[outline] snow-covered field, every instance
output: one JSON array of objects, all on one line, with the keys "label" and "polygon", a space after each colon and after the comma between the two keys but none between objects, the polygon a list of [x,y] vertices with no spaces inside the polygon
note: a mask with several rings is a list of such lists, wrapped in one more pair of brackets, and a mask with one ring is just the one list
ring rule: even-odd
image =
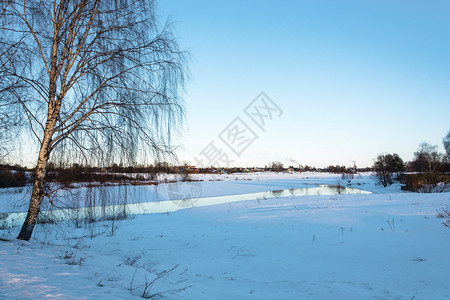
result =
[{"label": "snow-covered field", "polygon": [[[214,180],[195,183],[195,191],[206,197],[306,187],[316,184],[346,184],[375,193],[355,195],[300,196],[251,200],[201,207],[182,209],[172,213],[138,215],[119,221],[97,222],[76,227],[74,221],[38,225],[30,242],[14,240],[19,228],[0,231],[0,237],[11,241],[0,241],[0,299],[54,298],[59,299],[137,299],[143,295],[173,299],[441,299],[450,298],[450,256],[450,229],[441,225],[443,220],[436,217],[436,210],[450,204],[450,193],[426,194],[402,192],[397,184],[386,189],[376,185],[367,174],[350,180],[341,180],[340,175],[307,173],[297,174],[264,174],[237,175],[195,175],[193,179]],[[128,203],[172,199],[190,194],[193,183],[160,184],[155,192],[155,186],[130,187]],[[0,212],[21,211],[26,210],[26,191],[11,190],[0,192]]]}]

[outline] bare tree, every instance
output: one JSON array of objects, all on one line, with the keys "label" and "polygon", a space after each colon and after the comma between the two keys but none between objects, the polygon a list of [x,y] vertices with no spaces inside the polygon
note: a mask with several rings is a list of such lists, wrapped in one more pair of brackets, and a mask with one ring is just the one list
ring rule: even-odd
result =
[{"label": "bare tree", "polygon": [[414,171],[421,172],[421,176],[423,180],[422,188],[419,189],[419,191],[424,192],[442,192],[446,191],[447,187],[447,183],[445,177],[443,175],[445,168],[445,155],[439,152],[438,151],[438,146],[436,145],[433,146],[427,143],[422,143],[419,147],[418,151],[415,152],[413,161],[411,162],[411,166]]},{"label": "bare tree", "polygon": [[284,171],[284,167],[282,163],[280,162],[272,162],[270,165],[271,170],[274,172],[280,172]]},{"label": "bare tree", "polygon": [[444,170],[446,173],[450,172],[450,129],[447,134],[443,139],[443,143],[445,150],[446,154],[445,152]]},{"label": "bare tree", "polygon": [[104,0],[92,0],[14,1],[0,0],[1,17],[0,33],[2,37],[1,52],[11,54],[3,60],[2,76],[20,84],[8,88],[8,96],[13,95],[20,108],[16,113],[23,113],[27,121],[29,131],[39,146],[33,189],[27,216],[18,239],[30,240],[42,200],[48,195],[45,188],[47,167],[50,156],[56,152],[92,161],[110,162],[115,158],[125,158],[132,161],[142,152],[152,151],[153,153],[170,152],[168,144],[171,128],[182,119],[183,112],[180,95],[186,72],[186,55],[179,48],[169,25],[159,28],[154,9],[154,0],[124,0],[120,1]]},{"label": "bare tree", "polygon": [[432,174],[436,174],[443,171],[443,165],[444,155],[438,152],[438,145],[433,146],[425,142],[419,145],[419,149],[414,154],[414,158],[412,164],[414,171],[427,173]]},{"label": "bare tree", "polygon": [[443,139],[443,143],[446,153],[447,159],[450,159],[450,129],[447,134]]},{"label": "bare tree", "polygon": [[375,174],[378,181],[385,187],[392,184],[393,183],[392,178],[392,168],[393,156],[390,154],[379,154],[373,166],[375,170]]},{"label": "bare tree", "polygon": [[398,181],[401,173],[403,173],[405,166],[403,161],[397,153],[392,154],[379,154],[373,166],[376,172],[376,177],[379,182],[385,187],[393,183],[393,174],[395,174],[395,177]]}]

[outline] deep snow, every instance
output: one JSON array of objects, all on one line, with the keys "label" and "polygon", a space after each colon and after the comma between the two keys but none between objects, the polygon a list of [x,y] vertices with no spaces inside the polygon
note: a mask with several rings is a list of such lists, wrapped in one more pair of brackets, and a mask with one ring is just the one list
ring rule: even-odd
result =
[{"label": "deep snow", "polygon": [[[432,194],[421,194],[402,192],[397,184],[386,189],[375,185],[373,179],[365,175],[351,180],[352,186],[374,192],[374,194],[291,197],[236,202],[206,207],[189,208],[166,214],[140,215],[114,223],[114,235],[111,235],[112,222],[96,222],[77,228],[73,222],[38,225],[31,242],[14,241],[18,228],[0,231],[0,236],[12,240],[7,242],[0,241],[0,299],[54,298],[61,299],[109,299],[140,298],[146,281],[150,282],[164,271],[177,267],[171,272],[156,281],[149,294],[160,293],[167,299],[443,299],[450,298],[450,277],[449,270],[450,229],[442,226],[442,219],[436,218],[436,210],[450,204],[450,193]],[[304,173],[300,174],[197,175],[217,181],[200,182],[202,196],[214,196],[303,187],[307,184],[327,183],[335,184],[341,175]],[[23,210],[13,203],[22,196],[4,192],[0,197],[0,211]],[[167,185],[159,187],[160,197],[171,199],[174,188]],[[141,201],[150,197],[152,187],[140,188],[140,196],[129,201]],[[175,194],[188,194],[189,186],[179,183]]]}]

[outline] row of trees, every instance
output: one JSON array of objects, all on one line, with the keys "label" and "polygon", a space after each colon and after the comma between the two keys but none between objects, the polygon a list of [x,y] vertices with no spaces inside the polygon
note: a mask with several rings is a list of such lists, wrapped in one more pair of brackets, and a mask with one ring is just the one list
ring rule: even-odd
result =
[{"label": "row of trees", "polygon": [[335,166],[331,165],[326,168],[325,169],[326,172],[328,172],[340,174],[351,173],[357,171],[352,169],[351,169],[344,166],[337,165]]},{"label": "row of trees", "polygon": [[393,183],[393,179],[400,179],[400,175],[405,171],[416,172],[420,172],[423,176],[426,182],[430,185],[432,190],[440,183],[443,173],[450,172],[450,130],[443,139],[443,143],[446,153],[439,153],[437,145],[431,145],[427,143],[422,143],[419,147],[418,151],[414,152],[414,157],[412,161],[405,164],[398,154],[379,154],[373,166],[376,172],[376,179],[385,187]]}]

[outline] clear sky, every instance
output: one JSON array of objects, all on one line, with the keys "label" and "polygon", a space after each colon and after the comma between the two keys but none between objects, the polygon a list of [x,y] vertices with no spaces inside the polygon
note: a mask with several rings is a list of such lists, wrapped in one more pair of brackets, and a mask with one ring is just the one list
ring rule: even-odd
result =
[{"label": "clear sky", "polygon": [[[182,146],[178,152],[179,159],[193,164],[210,142],[238,166],[264,166],[275,160],[289,165],[289,159],[294,159],[300,163],[321,167],[336,164],[351,166],[353,159],[360,167],[371,166],[375,157],[382,152],[397,153],[405,160],[411,160],[420,143],[438,144],[442,152],[442,139],[450,128],[450,1],[396,1],[388,0],[366,1],[241,1],[159,0],[158,11],[162,20],[168,18],[175,23],[175,30],[182,46],[192,53],[191,76],[185,97],[186,111],[185,128],[175,142]],[[219,136],[237,116],[259,136],[237,156]],[[282,114],[266,120],[265,131],[261,130],[243,111],[263,90],[281,110]]]}]

